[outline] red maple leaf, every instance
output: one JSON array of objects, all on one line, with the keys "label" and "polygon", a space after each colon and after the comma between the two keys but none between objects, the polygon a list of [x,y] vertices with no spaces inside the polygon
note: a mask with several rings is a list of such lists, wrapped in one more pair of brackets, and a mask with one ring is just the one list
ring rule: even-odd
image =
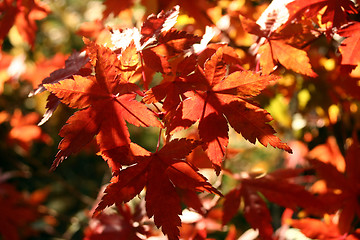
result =
[{"label": "red maple leaf", "polygon": [[36,30],[37,32],[36,20],[40,20],[46,17],[50,11],[49,7],[44,3],[37,0],[24,0],[20,1],[6,0],[0,3],[1,20],[0,23],[0,47],[3,41],[11,27],[14,25],[16,26],[20,34],[24,39],[27,42],[33,47],[34,45]]},{"label": "red maple leaf", "polygon": [[[239,71],[226,75],[226,62],[238,62],[223,53],[228,47],[220,44],[217,49],[205,63],[203,68],[199,66],[193,71],[190,65],[181,72],[177,76],[173,81],[165,81],[147,93],[149,101],[159,101],[165,98],[163,106],[166,111],[166,118],[169,118],[167,126],[169,132],[180,127],[187,127],[199,120],[199,133],[201,140],[205,143],[204,147],[217,172],[219,172],[228,142],[228,123],[239,133],[240,133],[248,140],[254,144],[257,140],[265,146],[269,144],[287,151],[291,152],[290,148],[274,135],[275,131],[268,123],[272,120],[270,114],[253,103],[250,98],[256,96],[269,84],[274,82],[278,79],[273,76],[262,76],[250,71]],[[188,58],[184,59],[183,63],[195,61],[195,58]],[[209,51],[204,51],[197,59],[204,59],[203,54],[208,55]],[[175,123],[176,127],[172,127],[171,123]]]},{"label": "red maple leaf", "polygon": [[224,224],[231,220],[238,210],[242,199],[244,200],[244,215],[246,219],[253,228],[259,229],[259,234],[265,239],[272,239],[273,229],[271,223],[272,219],[268,208],[264,200],[259,194],[260,193],[268,200],[281,206],[293,209],[300,207],[304,208],[308,212],[316,214],[324,213],[327,209],[324,209],[323,202],[318,199],[304,188],[304,186],[294,183],[293,179],[303,172],[305,169],[281,169],[257,178],[246,176],[240,179],[241,182],[238,187],[234,189],[225,195],[223,222]]},{"label": "red maple leaf", "polygon": [[[192,34],[189,34],[183,31],[178,31],[174,29],[169,30],[161,33],[158,37],[156,42],[151,43],[153,47],[144,49],[145,50],[140,51],[141,58],[143,59],[144,63],[143,67],[147,67],[156,72],[160,72],[168,75],[172,74],[171,63],[176,55],[177,58],[180,54],[185,54],[186,51],[191,48],[193,44],[199,42],[201,38]],[[145,79],[146,80],[145,89],[148,86],[150,81]]]},{"label": "red maple leaf", "polygon": [[[291,150],[286,144],[281,143],[280,139],[273,135],[276,131],[267,123],[272,120],[271,115],[253,103],[249,99],[259,94],[266,86],[278,79],[273,76],[261,76],[250,71],[238,71],[226,76],[226,65],[223,59],[223,49],[220,47],[205,63],[204,68],[197,67],[196,77],[186,79],[196,88],[184,94],[187,98],[183,101],[182,118],[191,120],[192,122],[199,121],[199,134],[201,139],[206,143],[205,148],[213,164],[218,171],[225,153],[225,149],[228,143],[228,123],[239,133],[246,139],[253,143],[257,140],[265,146],[269,144],[287,151],[291,152]],[[212,128],[212,132],[207,130]]]},{"label": "red maple leaf", "polygon": [[[160,123],[154,115],[149,111],[145,105],[135,100],[136,93],[133,92],[139,90],[136,85],[128,82],[128,76],[125,70],[123,75],[121,69],[128,69],[123,65],[129,61],[119,60],[117,55],[109,49],[95,44],[89,44],[89,48],[88,52],[95,69],[95,76],[84,77],[76,75],[71,79],[66,79],[57,83],[48,84],[44,84],[45,88],[54,94],[64,103],[73,108],[82,109],[69,118],[66,125],[61,129],[60,134],[64,138],[59,145],[59,151],[53,164],[51,169],[55,169],[59,164],[72,153],[77,152],[97,135],[97,140],[100,147],[100,152],[109,162],[109,166],[120,166],[126,161],[127,149],[130,142],[130,138],[125,121],[138,126],[154,126],[161,127]],[[123,59],[132,58],[124,54]]]},{"label": "red maple leaf", "polygon": [[158,227],[162,227],[162,231],[168,235],[169,239],[178,239],[179,233],[178,227],[181,224],[179,216],[181,214],[180,199],[175,187],[182,189],[201,192],[205,191],[221,195],[218,191],[209,184],[204,176],[202,176],[194,166],[183,160],[200,142],[184,139],[179,140],[174,140],[168,143],[160,150],[154,153],[135,157],[135,164],[115,173],[111,183],[105,190],[106,194],[102,199],[95,212],[95,215],[108,206],[114,204],[120,204],[129,201],[137,195],[146,187],[146,210],[149,217],[154,216],[155,223]]},{"label": "red maple leaf", "polygon": [[356,50],[359,49],[360,45],[360,23],[358,22],[353,22],[348,25],[337,32],[343,37],[347,37],[344,41],[343,40],[339,49],[342,55],[341,64],[344,65],[353,65],[357,66],[360,62],[360,56],[359,51]]},{"label": "red maple leaf", "polygon": [[358,157],[360,153],[360,144],[357,137],[353,137],[353,142],[346,152],[345,161],[346,164],[345,173],[340,172],[331,162],[329,159],[327,163],[317,159],[310,159],[310,163],[313,165],[321,179],[325,180],[328,191],[321,196],[329,203],[329,212],[341,209],[338,226],[341,234],[349,232],[351,228],[354,218],[360,216],[360,206],[357,199],[360,191],[360,178],[357,172],[359,165]]},{"label": "red maple leaf", "polygon": [[289,22],[296,18],[301,18],[302,15],[305,15],[307,17],[311,17],[315,16],[326,6],[325,12],[321,14],[322,18],[321,19],[321,24],[330,24],[329,30],[332,30],[332,28],[340,28],[342,24],[347,23],[349,19],[348,14],[356,14],[357,12],[355,5],[351,0],[313,0],[305,1],[297,0],[290,3],[286,6],[289,11]]},{"label": "red maple leaf", "polygon": [[112,49],[116,52],[120,52],[128,46],[132,42],[134,42],[136,49],[140,56],[141,60],[141,69],[143,77],[144,86],[147,90],[152,79],[152,75],[156,72],[160,72],[164,74],[171,74],[171,70],[169,60],[175,56],[180,54],[184,54],[186,50],[190,48],[194,43],[200,41],[200,37],[181,31],[176,30],[171,28],[175,25],[179,12],[179,6],[175,6],[170,10],[166,12],[162,11],[156,15],[152,14],[146,19],[140,29],[136,28],[121,30],[112,30],[111,39],[114,46]]},{"label": "red maple leaf", "polygon": [[18,2],[15,4],[13,0],[5,0],[0,3],[1,20],[0,23],[0,46],[2,46],[2,42],[7,35],[10,29],[14,24],[15,18],[18,12],[19,12],[19,8],[20,2]]},{"label": "red maple leaf", "polygon": [[165,115],[163,119],[167,128],[167,133],[169,134],[178,130],[191,126],[194,123],[191,121],[182,119],[182,100],[186,98],[184,94],[185,92],[190,90],[191,88],[190,84],[186,82],[185,78],[190,74],[195,71],[196,61],[196,55],[192,55],[181,60],[176,66],[176,68],[172,68],[172,74],[165,77],[161,83],[161,84],[155,86],[147,91],[143,100],[146,103],[154,103],[161,102],[164,98],[165,100],[162,105],[163,110]]},{"label": "red maple leaf", "polygon": [[128,239],[139,240],[145,237],[154,237],[158,235],[162,236],[161,232],[157,230],[154,224],[150,224],[150,220],[146,217],[145,206],[144,202],[140,202],[139,204],[135,205],[133,212],[128,204],[117,205],[116,208],[117,212],[113,212],[113,208],[110,213],[104,212],[99,213],[96,217],[89,218],[89,224],[84,231],[84,240],[116,239]]},{"label": "red maple leaf", "polygon": [[46,220],[41,218],[45,215],[44,210],[45,206],[41,206],[44,201],[47,197],[49,192],[47,188],[37,190],[31,193],[27,193],[19,191],[12,184],[5,182],[6,178],[11,178],[13,174],[10,172],[0,173],[0,209],[1,213],[0,220],[0,236],[5,239],[13,239],[13,240],[30,238],[37,236],[37,231],[34,227],[33,224],[40,220]]}]

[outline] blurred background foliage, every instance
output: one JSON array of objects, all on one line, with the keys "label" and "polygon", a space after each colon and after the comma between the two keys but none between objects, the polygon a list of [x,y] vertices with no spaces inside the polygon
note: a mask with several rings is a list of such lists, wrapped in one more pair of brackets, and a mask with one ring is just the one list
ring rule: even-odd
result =
[{"label": "blurred background foliage", "polygon": [[[120,28],[139,26],[148,14],[165,10],[176,4],[183,5],[176,27],[200,35],[204,33],[206,25],[216,25],[220,33],[212,40],[228,42],[244,60],[252,57],[247,53],[250,46],[254,41],[253,37],[242,29],[239,13],[256,20],[271,1],[262,0],[206,1],[198,1],[206,4],[199,12],[193,11],[189,12],[189,1],[161,1],[149,0],[135,1],[131,7],[122,9],[116,16],[110,12],[105,19],[103,13],[106,9],[102,1],[78,0],[49,0],[43,2],[51,10],[44,18],[36,21],[37,28],[34,46],[25,41],[15,26],[11,27],[7,35],[3,40],[0,58],[0,150],[1,157],[0,174],[0,212],[5,211],[0,217],[0,229],[11,229],[17,232],[0,239],[83,239],[89,222],[90,212],[103,185],[109,182],[111,173],[106,164],[96,153],[96,144],[92,143],[85,149],[79,153],[66,159],[56,171],[49,172],[60,138],[57,133],[74,110],[61,105],[47,123],[39,127],[37,125],[45,111],[47,93],[43,93],[31,98],[27,96],[39,83],[53,71],[64,66],[65,59],[74,51],[82,51],[83,45],[82,36],[93,38],[107,37],[101,26]],[[337,74],[337,52],[336,48],[339,43],[334,40],[329,44],[324,36],[313,43],[308,51],[312,65],[319,78],[310,79],[281,67],[275,73],[282,76],[278,84],[265,92],[257,99],[262,107],[268,110],[274,118],[272,125],[278,132],[278,136],[293,148],[294,154],[290,156],[276,149],[250,144],[235,133],[231,132],[228,156],[224,166],[234,172],[247,172],[257,174],[272,171],[280,167],[295,167],[299,165],[306,165],[304,158],[308,151],[321,144],[327,143],[329,136],[334,136],[342,154],[354,128],[358,129],[360,121],[359,102],[352,99],[337,86],[331,85],[329,80]],[[131,130],[133,140],[149,150],[156,148],[157,136],[158,132],[135,128]],[[208,177],[212,183],[217,184],[221,178],[220,190],[225,194],[236,186],[234,180],[225,175],[215,176],[214,171],[205,169],[201,172]],[[234,224],[245,231],[248,227],[240,213],[234,220]],[[217,239],[224,239],[230,231],[226,228],[211,235]],[[272,205],[272,213],[280,220],[281,208]],[[351,74],[354,78],[360,76],[360,69],[356,68]],[[254,69],[248,61],[244,61],[244,69]],[[10,219],[15,223],[9,227],[4,223]],[[19,215],[13,214],[16,209],[20,211]],[[279,220],[273,223],[279,228]]]}]

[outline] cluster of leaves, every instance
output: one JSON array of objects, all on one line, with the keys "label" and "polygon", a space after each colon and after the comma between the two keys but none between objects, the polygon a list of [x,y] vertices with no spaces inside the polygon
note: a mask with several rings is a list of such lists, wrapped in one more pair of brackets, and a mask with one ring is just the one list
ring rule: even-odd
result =
[{"label": "cluster of leaves", "polygon": [[11,178],[16,174],[7,172],[6,174],[1,173],[0,192],[1,213],[2,212],[1,218],[0,231],[4,239],[21,239],[30,236],[36,236],[36,232],[30,227],[30,223],[34,222],[39,219],[44,218],[45,221],[54,221],[41,211],[41,205],[48,195],[48,189],[39,189],[28,195],[27,195],[16,190],[14,186],[7,182]]},{"label": "cluster of leaves", "polygon": [[[33,81],[34,88],[31,97],[48,90],[46,111],[39,125],[46,123],[62,103],[75,110],[60,131],[61,141],[54,161],[50,169],[55,170],[65,159],[92,144],[111,170],[111,181],[100,194],[91,212],[92,218],[84,233],[85,239],[116,238],[143,239],[164,234],[171,238],[207,239],[212,232],[221,231],[228,225],[227,239],[235,239],[242,234],[250,234],[248,238],[281,239],[289,228],[297,228],[310,238],[327,239],[332,238],[359,239],[359,186],[357,157],[360,153],[357,112],[360,93],[358,68],[360,56],[357,50],[359,43],[358,5],[351,0],[272,1],[265,10],[258,10],[256,22],[253,3],[247,1],[239,8],[233,3],[225,4],[220,1],[196,1],[173,1],[177,4],[174,8],[166,1],[140,1],[146,9],[159,10],[159,15],[152,14],[144,20],[139,28],[104,27],[106,20],[130,10],[136,5],[135,1],[124,1],[121,5],[116,1],[106,0],[102,19],[82,25],[78,33],[83,35],[84,49],[68,57],[63,67],[56,62],[63,62],[65,56],[55,56],[50,73],[39,85]],[[267,173],[239,171],[231,167],[232,156],[231,140],[240,136],[247,141],[284,150],[286,168]],[[49,8],[38,1],[5,1],[0,4],[1,45],[13,25],[33,50],[36,28],[35,21],[44,18],[49,12]],[[12,129],[7,135],[7,143],[19,145],[27,154],[31,149],[31,144],[35,139],[50,145],[51,139],[35,123],[37,115],[30,114],[24,117],[18,109],[12,113],[2,112],[1,123],[8,121]],[[290,106],[287,110],[293,114],[292,124],[288,125],[275,110],[274,117],[290,135],[294,134],[299,140],[286,144],[277,135],[270,123],[274,119],[264,107],[264,97],[270,101],[269,110],[275,97],[281,96]],[[149,151],[133,138],[133,130],[158,131],[158,137],[153,140],[155,147]],[[273,203],[285,208],[281,227],[275,232],[272,214],[269,208]],[[193,31],[190,23],[180,30],[174,27],[179,21],[180,10],[196,20],[192,27],[206,29],[201,37],[201,31]],[[201,170],[210,166],[223,184],[214,187]],[[5,60],[1,67],[9,73],[14,60],[4,53],[1,57]],[[300,115],[308,125],[298,134],[295,117]],[[236,220],[245,219],[248,225],[258,232],[243,232],[247,229],[237,224]],[[328,143],[319,144],[319,129],[325,129],[330,137],[323,137]],[[228,43],[210,43],[211,39],[223,40]],[[31,79],[31,72],[26,72],[22,78]],[[300,92],[309,95],[305,103]],[[225,181],[232,182],[234,188],[227,187]],[[297,104],[296,110],[290,110],[291,104]],[[256,37],[246,44],[251,35]],[[14,76],[5,79],[8,83]]]},{"label": "cluster of leaves", "polygon": [[[211,45],[200,52],[190,49],[193,44],[200,41],[199,37],[172,28],[180,11],[178,5],[168,12],[150,16],[143,24],[140,31],[136,28],[112,32],[112,48],[102,46],[84,38],[87,58],[80,55],[74,58],[78,68],[74,70],[74,63],[50,75],[34,92],[39,92],[44,88],[52,93],[49,98],[49,108],[53,111],[53,102],[55,97],[70,107],[79,109],[67,122],[60,132],[63,139],[59,146],[59,151],[52,166],[53,170],[71,154],[77,152],[96,136],[100,154],[107,162],[113,173],[112,183],[105,190],[106,194],[96,209],[96,213],[113,204],[127,202],[137,195],[146,187],[146,209],[149,217],[154,216],[155,224],[172,239],[176,239],[179,234],[181,208],[180,201],[176,188],[196,192],[204,191],[221,195],[216,189],[212,187],[191,163],[185,161],[185,157],[200,144],[219,175],[228,143],[228,124],[244,137],[253,143],[257,140],[266,146],[271,145],[291,152],[290,148],[274,135],[275,130],[268,124],[272,119],[268,112],[256,105],[250,98],[256,96],[269,84],[276,81],[276,77],[261,75],[251,71],[229,69],[240,60],[233,49],[223,44]],[[125,121],[136,126],[166,128],[166,133],[162,148],[151,154],[132,142]],[[148,90],[141,89],[134,76],[137,71],[145,73],[145,65],[150,71],[163,73],[163,81]],[[174,139],[174,132],[188,128],[197,122],[199,141],[184,138]],[[145,88],[153,83],[143,78],[141,84]],[[156,108],[151,110],[146,104],[153,104]]]}]

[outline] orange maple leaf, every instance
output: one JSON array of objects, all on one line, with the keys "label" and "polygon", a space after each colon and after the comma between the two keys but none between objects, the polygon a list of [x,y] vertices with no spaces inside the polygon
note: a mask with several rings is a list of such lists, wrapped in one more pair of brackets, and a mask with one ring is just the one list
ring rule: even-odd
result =
[{"label": "orange maple leaf", "polygon": [[134,5],[135,0],[130,0],[122,1],[120,5],[117,0],[106,0],[104,3],[105,7],[106,7],[103,13],[103,19],[107,18],[112,13],[116,16],[122,11],[127,9]]},{"label": "orange maple leaf", "polygon": [[0,44],[6,36],[11,27],[14,25],[16,26],[20,34],[24,39],[27,43],[28,42],[33,48],[34,44],[37,28],[35,20],[40,20],[46,17],[50,11],[49,7],[44,3],[37,0],[24,0],[20,1],[7,0],[0,2],[0,9],[2,13],[4,13],[0,22]]},{"label": "orange maple leaf", "polygon": [[[274,20],[276,23],[276,15],[274,19],[268,19],[269,22],[263,23],[270,25],[264,29],[255,22],[244,17],[242,23],[246,31],[259,37],[256,43],[251,48],[252,54],[260,54],[260,64],[263,74],[269,74],[274,71],[279,63],[288,69],[292,70],[297,73],[303,74],[312,77],[316,77],[317,75],[312,69],[309,58],[306,51],[295,47],[292,43],[293,39],[292,38],[296,35],[303,35],[307,38],[313,38],[312,32],[303,26],[305,25],[300,25],[301,30],[297,24],[289,25],[281,25],[281,27],[276,25],[276,28],[273,28]],[[304,45],[307,42],[300,42]],[[293,31],[298,29],[300,32]],[[309,41],[309,39],[305,39],[303,40]]]},{"label": "orange maple leaf", "polygon": [[11,117],[10,124],[12,128],[8,134],[8,138],[7,139],[10,144],[18,143],[25,152],[25,153],[29,153],[31,146],[34,141],[40,141],[45,143],[49,145],[52,141],[49,135],[45,134],[42,130],[37,124],[39,120],[39,115],[34,112],[28,114],[24,116],[19,109],[16,109]]},{"label": "orange maple leaf", "polygon": [[324,240],[333,239],[356,240],[360,239],[360,229],[356,229],[355,233],[349,235],[340,233],[337,225],[338,219],[336,215],[326,216],[325,220],[314,219],[310,218],[298,219],[290,219],[289,221],[291,226],[300,230],[303,234],[309,238],[314,239]]},{"label": "orange maple leaf", "polygon": [[284,40],[272,40],[270,39],[260,47],[258,52],[260,55],[260,65],[264,74],[268,74],[274,71],[277,63],[282,64],[285,68],[293,70],[295,72],[306,75],[312,77],[316,77],[317,75],[312,69],[309,61],[310,61],[306,51],[293,47],[285,42]]},{"label": "orange maple leaf", "polygon": [[357,199],[359,194],[360,184],[360,179],[357,171],[359,168],[359,164],[358,157],[360,153],[360,144],[356,137],[354,136],[352,145],[348,149],[346,153],[345,160],[346,165],[344,173],[339,171],[332,163],[329,159],[327,163],[316,159],[310,159],[310,163],[313,165],[321,179],[325,180],[328,191],[321,195],[328,204],[329,212],[333,212],[341,209],[338,226],[341,234],[349,232],[352,226],[353,220],[356,216],[360,216],[360,206]]}]

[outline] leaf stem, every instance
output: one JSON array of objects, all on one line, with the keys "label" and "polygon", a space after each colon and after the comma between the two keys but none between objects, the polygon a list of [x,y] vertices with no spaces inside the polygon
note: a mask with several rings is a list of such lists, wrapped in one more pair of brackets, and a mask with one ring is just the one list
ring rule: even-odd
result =
[{"label": "leaf stem", "polygon": [[200,123],[202,121],[205,115],[206,107],[208,99],[208,94],[207,94],[205,99],[202,113],[201,117],[199,121]]},{"label": "leaf stem", "polygon": [[[267,38],[268,43],[269,43],[271,55],[274,66],[278,65],[277,64],[274,60],[275,58],[274,57],[273,48],[270,40],[268,39]],[[260,63],[260,58],[259,61]]]},{"label": "leaf stem", "polygon": [[158,152],[160,145],[162,130],[162,128],[160,128],[158,139],[156,150],[156,152]]},{"label": "leaf stem", "polygon": [[148,90],[145,83],[146,83],[146,78],[144,69],[145,63],[144,65],[143,55],[141,51],[139,51],[140,58],[142,69],[142,74],[144,85],[145,90]]},{"label": "leaf stem", "polygon": [[259,72],[260,70],[260,56],[256,61],[256,63],[255,72]]}]

